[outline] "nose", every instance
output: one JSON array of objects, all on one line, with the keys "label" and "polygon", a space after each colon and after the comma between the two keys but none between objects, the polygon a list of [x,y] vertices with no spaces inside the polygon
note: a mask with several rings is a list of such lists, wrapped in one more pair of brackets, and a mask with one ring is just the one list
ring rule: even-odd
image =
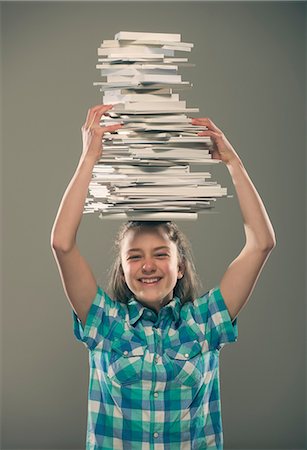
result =
[{"label": "nose", "polygon": [[156,268],[156,266],[154,260],[150,258],[149,258],[145,260],[143,265],[142,267],[142,271],[146,273],[150,273],[155,272]]}]

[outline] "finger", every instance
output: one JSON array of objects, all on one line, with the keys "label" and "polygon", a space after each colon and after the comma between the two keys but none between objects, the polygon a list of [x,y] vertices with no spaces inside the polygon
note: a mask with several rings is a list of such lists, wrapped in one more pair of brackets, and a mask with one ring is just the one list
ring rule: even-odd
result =
[{"label": "finger", "polygon": [[216,132],[212,130],[208,130],[206,131],[200,132],[199,131],[198,136],[212,136],[217,138],[221,137],[220,133]]},{"label": "finger", "polygon": [[192,120],[192,124],[203,125],[208,127],[206,128],[213,130],[217,132],[221,132],[221,131],[213,122],[210,118],[193,118]]},{"label": "finger", "polygon": [[205,118],[192,118],[191,121],[192,124],[195,125],[203,125],[201,124],[205,125]]},{"label": "finger", "polygon": [[103,115],[109,110],[113,108],[113,105],[104,105],[103,107],[97,110],[94,114],[91,122],[89,126],[89,128],[99,126],[100,124],[102,114]]},{"label": "finger", "polygon": [[92,119],[93,116],[96,111],[100,109],[103,105],[99,104],[101,105],[97,105],[88,109],[87,115],[85,123],[85,127],[86,126],[90,123],[91,123]]},{"label": "finger", "polygon": [[95,118],[96,115],[99,115],[99,119],[103,113],[104,114],[107,111],[113,107],[113,105],[96,105],[88,110],[88,112],[85,124],[85,128],[89,128],[93,125]]},{"label": "finger", "polygon": [[100,127],[104,134],[106,132],[111,132],[115,131],[123,126],[123,124],[112,124],[114,125],[109,125],[104,127]]}]

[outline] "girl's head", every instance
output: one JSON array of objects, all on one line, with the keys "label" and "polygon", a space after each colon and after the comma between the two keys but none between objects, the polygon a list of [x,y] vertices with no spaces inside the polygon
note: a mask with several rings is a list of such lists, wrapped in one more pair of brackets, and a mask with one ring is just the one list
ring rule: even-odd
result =
[{"label": "girl's head", "polygon": [[132,296],[147,306],[158,311],[160,307],[168,303],[175,296],[179,297],[182,303],[194,300],[198,294],[199,282],[194,265],[190,245],[186,237],[178,228],[175,223],[168,221],[166,222],[131,221],[124,224],[119,231],[115,243],[117,253],[115,262],[111,270],[109,286],[110,293],[116,300],[126,303]]}]

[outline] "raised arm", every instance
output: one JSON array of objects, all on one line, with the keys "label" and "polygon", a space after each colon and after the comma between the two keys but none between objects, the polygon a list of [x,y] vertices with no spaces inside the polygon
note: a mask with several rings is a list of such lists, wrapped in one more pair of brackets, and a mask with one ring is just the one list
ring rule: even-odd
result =
[{"label": "raised arm", "polygon": [[210,136],[214,144],[212,158],[222,160],[226,165],[232,178],[236,191],[243,219],[246,239],[246,243],[238,256],[229,266],[223,276],[220,283],[220,289],[228,310],[233,320],[236,317],[251,295],[264,265],[276,244],[275,233],[263,203],[244,166],[241,160],[233,148],[220,129],[208,118],[191,119],[194,125],[205,125],[209,130],[197,134],[204,136]]},{"label": "raised arm", "polygon": [[101,116],[113,106],[111,105],[98,105],[89,109],[85,123],[82,127],[83,150],[76,170],[63,196],[51,233],[51,245],[54,256],[57,263],[65,292],[72,307],[84,325],[89,309],[96,294],[97,284],[92,271],[85,259],[82,257],[76,243],[77,232],[81,221],[89,184],[91,180],[93,168],[100,158],[102,153],[102,142],[103,134],[108,131],[111,132],[116,130],[122,126],[118,124],[106,127],[101,127],[100,122]]}]

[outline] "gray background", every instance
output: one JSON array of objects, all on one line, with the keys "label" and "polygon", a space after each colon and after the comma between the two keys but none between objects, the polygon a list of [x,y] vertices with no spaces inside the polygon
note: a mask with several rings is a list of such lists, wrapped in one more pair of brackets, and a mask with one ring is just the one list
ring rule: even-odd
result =
[{"label": "gray background", "polygon": [[[222,405],[225,448],[248,449],[306,449],[305,423],[306,385],[305,245],[306,201],[305,193],[306,49],[306,3],[224,3],[178,2],[164,3],[2,2],[2,125],[3,137],[2,160],[2,218],[4,239],[2,245],[2,385],[1,389],[2,449],[80,449],[85,447],[88,376],[88,356],[86,348],[73,337],[71,308],[65,296],[49,244],[51,229],[60,201],[78,163],[82,145],[80,129],[90,106],[101,103],[101,93],[91,84],[100,78],[96,68],[98,47],[103,39],[112,39],[119,30],[181,33],[183,41],[196,44],[188,59],[197,67],[179,70],[183,78],[194,83],[194,88],[181,94],[190,107],[200,107],[199,117],[210,117],[224,132],[240,156],[266,207],[276,233],[277,245],[260,276],[252,297],[239,316],[239,338],[237,343],[226,346],[220,357]],[[191,240],[196,263],[205,291],[218,283],[227,267],[241,250],[245,242],[243,223],[234,188],[225,165],[212,168],[213,177],[234,194],[234,199],[222,199],[215,204],[218,214],[202,216],[197,222],[178,222]],[[120,222],[101,222],[95,214],[83,217],[78,236],[79,245],[101,284],[106,285],[106,272],[112,258],[112,242]]]}]

